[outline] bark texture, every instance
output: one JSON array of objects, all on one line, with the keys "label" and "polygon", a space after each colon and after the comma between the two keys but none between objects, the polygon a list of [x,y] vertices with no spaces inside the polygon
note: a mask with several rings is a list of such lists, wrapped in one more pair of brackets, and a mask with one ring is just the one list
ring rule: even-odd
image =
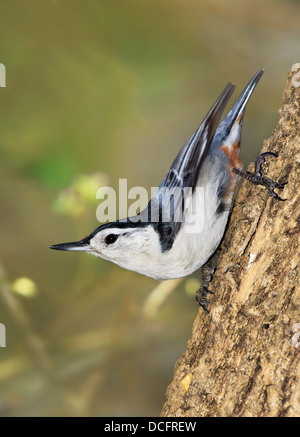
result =
[{"label": "bark texture", "polygon": [[[173,381],[167,389],[166,400],[162,410],[162,416],[300,416],[300,327],[299,272],[300,152],[300,92],[295,71],[290,71],[283,95],[279,121],[270,138],[264,141],[262,152],[271,151],[278,154],[278,159],[268,158],[263,166],[265,175],[280,183],[289,181],[283,190],[276,190],[280,197],[289,199],[282,202],[269,197],[265,188],[244,182],[236,200],[210,289],[215,293],[209,300],[210,313],[206,316],[201,308],[194,322],[192,336],[188,343],[188,349],[176,364]],[[248,171],[255,169],[252,163]]]}]

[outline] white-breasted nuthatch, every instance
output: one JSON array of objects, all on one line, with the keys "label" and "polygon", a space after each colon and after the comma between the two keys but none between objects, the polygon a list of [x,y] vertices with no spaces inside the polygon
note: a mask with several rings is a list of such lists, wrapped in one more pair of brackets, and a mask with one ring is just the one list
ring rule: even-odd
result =
[{"label": "white-breasted nuthatch", "polygon": [[[255,173],[244,172],[239,157],[241,132],[245,108],[254,89],[263,73],[261,68],[249,82],[224,120],[218,125],[224,109],[235,88],[231,83],[227,85],[208,113],[199,127],[179,152],[161,184],[145,209],[135,216],[101,225],[88,236],[79,241],[49,246],[53,249],[67,251],[83,251],[117,264],[122,267],[153,278],[159,281],[187,276],[202,266],[202,288],[196,292],[196,301],[207,311],[207,300],[208,286],[213,270],[211,260],[222,239],[230,212],[234,190],[241,175],[254,183],[266,186],[271,196],[280,200],[273,188],[283,188],[283,184],[279,184],[260,174],[260,168],[266,154],[260,155],[256,161]],[[196,218],[202,216],[197,227],[189,226]]]}]

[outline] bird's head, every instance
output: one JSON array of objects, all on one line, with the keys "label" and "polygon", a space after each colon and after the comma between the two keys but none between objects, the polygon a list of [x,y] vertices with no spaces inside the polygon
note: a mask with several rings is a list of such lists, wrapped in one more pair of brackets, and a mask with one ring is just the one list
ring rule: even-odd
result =
[{"label": "bird's head", "polygon": [[160,254],[161,250],[159,239],[157,234],[151,224],[123,222],[106,223],[99,227],[88,236],[79,241],[67,243],[58,244],[50,246],[51,249],[66,251],[83,251],[101,258],[115,263],[124,268],[135,271],[140,272],[149,260],[154,258]]}]

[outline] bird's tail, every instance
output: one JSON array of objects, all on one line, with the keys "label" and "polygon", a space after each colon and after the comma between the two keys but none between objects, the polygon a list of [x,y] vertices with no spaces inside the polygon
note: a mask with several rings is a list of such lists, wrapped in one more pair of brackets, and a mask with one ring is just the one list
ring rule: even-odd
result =
[{"label": "bird's tail", "polygon": [[241,131],[245,109],[254,89],[262,75],[265,69],[260,69],[252,78],[240,95],[228,114],[217,129],[214,138],[212,142],[211,149],[216,151],[220,149],[230,158],[231,165],[234,167],[241,167],[241,163],[239,160],[240,140],[241,136]]},{"label": "bird's tail", "polygon": [[247,104],[251,96],[253,91],[265,70],[262,68],[252,78],[244,89],[231,110],[226,117],[222,123],[221,122],[220,129],[224,125],[228,133],[232,127],[235,122],[238,121],[240,125],[242,124],[244,112]]}]

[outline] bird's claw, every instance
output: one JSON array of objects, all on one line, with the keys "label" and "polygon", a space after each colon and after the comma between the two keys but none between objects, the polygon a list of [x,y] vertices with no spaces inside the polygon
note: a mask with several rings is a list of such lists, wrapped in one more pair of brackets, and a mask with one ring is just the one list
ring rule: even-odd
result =
[{"label": "bird's claw", "polygon": [[207,294],[215,294],[209,290],[208,289],[206,286],[202,286],[202,287],[198,289],[195,296],[197,304],[202,307],[204,311],[205,311],[208,315],[209,311],[207,307],[208,304],[207,299]]},{"label": "bird's claw", "polygon": [[265,176],[261,175],[261,166],[265,160],[265,156],[272,156],[276,158],[279,156],[272,152],[266,152],[261,154],[256,158],[255,163],[255,172],[253,173],[235,168],[232,171],[236,174],[248,180],[252,183],[256,185],[260,185],[265,186],[268,191],[268,195],[278,200],[284,201],[288,199],[283,199],[278,196],[274,189],[283,189],[287,182],[280,184]]}]

